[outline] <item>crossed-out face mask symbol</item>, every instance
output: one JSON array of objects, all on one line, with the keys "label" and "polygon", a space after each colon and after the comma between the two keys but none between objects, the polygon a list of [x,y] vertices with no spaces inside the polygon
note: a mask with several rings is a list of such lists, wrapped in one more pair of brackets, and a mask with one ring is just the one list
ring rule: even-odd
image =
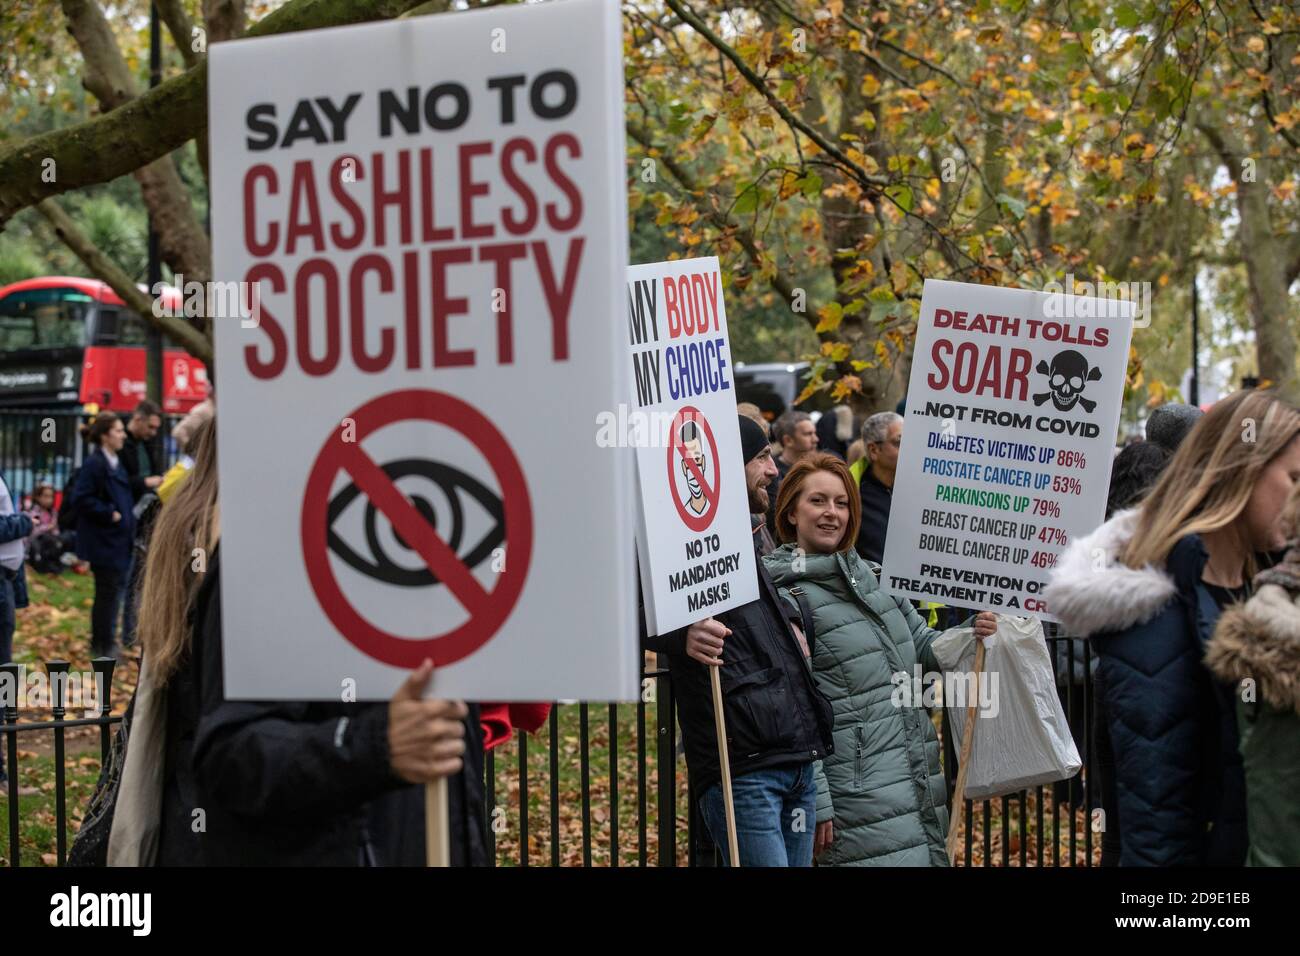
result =
[{"label": "crossed-out face mask symbol", "polygon": [[690,495],[684,504],[697,516],[703,514],[708,505],[708,500],[699,481],[695,477],[687,463],[688,456],[703,476],[707,470],[707,461],[698,427],[694,422],[688,421],[681,426],[679,433],[686,455],[681,461],[680,466]]}]

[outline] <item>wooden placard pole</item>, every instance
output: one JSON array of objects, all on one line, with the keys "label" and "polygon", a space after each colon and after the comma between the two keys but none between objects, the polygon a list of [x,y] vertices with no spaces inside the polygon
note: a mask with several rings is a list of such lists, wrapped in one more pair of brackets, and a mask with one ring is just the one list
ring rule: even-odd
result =
[{"label": "wooden placard pole", "polygon": [[985,664],[985,645],[983,640],[976,638],[977,646],[974,664],[974,695],[967,707],[965,724],[959,762],[959,768],[951,805],[952,809],[949,829],[946,842],[947,851],[950,863],[954,862],[956,857],[958,832],[963,813],[967,774],[973,745],[974,729],[977,716],[980,677]]},{"label": "wooden placard pole", "polygon": [[449,808],[448,801],[448,784],[446,776],[425,785],[427,867],[450,867],[450,860]]},{"label": "wooden placard pole", "polygon": [[736,830],[735,813],[730,771],[724,710],[719,671],[717,667],[709,666],[715,717],[715,725],[721,773],[721,786],[723,795],[727,832],[727,841],[730,865],[736,869],[740,866]]}]

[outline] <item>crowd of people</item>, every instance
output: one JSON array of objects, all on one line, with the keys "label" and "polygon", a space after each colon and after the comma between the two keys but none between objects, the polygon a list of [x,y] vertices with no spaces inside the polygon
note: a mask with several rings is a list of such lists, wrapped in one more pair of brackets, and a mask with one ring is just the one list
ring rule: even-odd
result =
[{"label": "crowd of people", "polygon": [[[1067,635],[1090,643],[1095,665],[1093,727],[1073,729],[1095,748],[1087,762],[1103,812],[1102,861],[1108,865],[1300,864],[1300,801],[1292,790],[1300,738],[1300,413],[1268,391],[1251,390],[1225,397],[1207,412],[1171,405],[1150,416],[1146,441],[1128,444],[1116,456],[1105,524],[1066,548],[1046,594]],[[482,792],[482,757],[511,719],[494,705],[424,698],[433,665],[426,661],[387,703],[235,702],[223,696],[217,441],[211,407],[175,429],[187,453],[166,476],[146,448],[157,428],[146,405],[126,425],[110,412],[97,415],[85,432],[93,450],[74,481],[75,549],[96,575],[91,639],[96,652],[112,652],[118,605],[137,606],[141,665],[124,754],[109,762],[74,849],[74,861],[131,864],[295,863],[365,865],[423,862],[423,783],[449,779],[453,863],[486,863]],[[947,865],[948,795],[934,723],[923,706],[897,706],[894,674],[941,670],[933,651],[941,620],[987,639],[998,627],[992,611],[918,605],[881,589],[881,565],[905,421],[896,411],[870,415],[852,435],[837,412],[822,429],[804,412],[789,411],[770,425],[756,408],[741,405],[738,421],[756,561],[759,599],[662,635],[641,634],[644,648],[662,655],[673,676],[687,764],[706,828],[726,861],[730,851],[709,670],[720,669],[739,860],[743,866]],[[0,487],[0,637],[12,638],[13,607],[21,605],[22,550],[37,531],[60,533],[51,495],[37,494],[33,514],[20,514]]]}]

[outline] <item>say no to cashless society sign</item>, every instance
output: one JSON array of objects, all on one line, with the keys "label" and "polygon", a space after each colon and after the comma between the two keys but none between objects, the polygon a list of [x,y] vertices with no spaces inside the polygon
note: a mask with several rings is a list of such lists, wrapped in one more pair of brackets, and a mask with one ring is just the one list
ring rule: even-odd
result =
[{"label": "say no to cashless society sign", "polygon": [[634,478],[629,457],[597,446],[591,422],[626,398],[629,377],[620,325],[626,268],[621,43],[617,5],[595,0],[457,14],[215,45],[209,66],[213,196],[214,272],[218,279],[259,284],[258,322],[216,321],[222,518],[221,573],[227,694],[234,698],[337,699],[351,681],[358,699],[385,699],[425,656],[436,662],[435,693],[484,700],[633,699],[638,686],[633,557]]}]

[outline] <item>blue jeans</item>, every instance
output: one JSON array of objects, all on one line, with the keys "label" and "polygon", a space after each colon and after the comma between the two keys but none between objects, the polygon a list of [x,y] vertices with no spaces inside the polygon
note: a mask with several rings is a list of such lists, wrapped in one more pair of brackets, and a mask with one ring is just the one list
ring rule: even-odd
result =
[{"label": "blue jeans", "polygon": [[[812,861],[816,821],[816,786],[813,774],[813,762],[802,765],[761,770],[733,779],[732,787],[740,865],[744,867],[811,867]],[[725,810],[721,784],[714,784],[701,796],[701,810],[710,833],[719,849],[725,864],[729,864]]]}]

